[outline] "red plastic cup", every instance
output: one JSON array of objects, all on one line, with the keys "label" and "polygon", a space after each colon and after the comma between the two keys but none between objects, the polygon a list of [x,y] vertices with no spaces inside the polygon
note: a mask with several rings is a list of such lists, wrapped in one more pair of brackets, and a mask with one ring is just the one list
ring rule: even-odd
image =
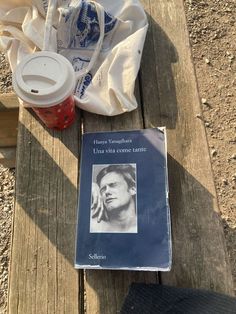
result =
[{"label": "red plastic cup", "polygon": [[25,107],[31,107],[44,124],[49,128],[52,128],[62,130],[70,126],[73,122],[75,118],[75,103],[73,94],[75,86],[75,76],[73,67],[66,58],[56,53],[43,51],[41,52],[37,52],[24,58],[18,66],[13,74],[13,87],[17,95],[22,100]]},{"label": "red plastic cup", "polygon": [[51,107],[45,108],[38,108],[34,107],[32,108],[37,115],[44,123],[48,128],[52,128],[60,130],[64,129],[68,127],[74,122],[75,116],[75,106],[74,97],[70,96],[61,103]]}]

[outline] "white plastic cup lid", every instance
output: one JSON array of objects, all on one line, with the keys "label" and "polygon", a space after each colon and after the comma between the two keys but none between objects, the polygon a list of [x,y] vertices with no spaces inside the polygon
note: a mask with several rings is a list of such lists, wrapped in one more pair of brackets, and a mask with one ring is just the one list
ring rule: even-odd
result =
[{"label": "white plastic cup lid", "polygon": [[44,51],[40,51],[27,56],[19,63],[14,72],[12,81],[14,89],[19,98],[20,98],[27,104],[32,105],[32,107],[49,107],[60,103],[73,94],[75,86],[75,75],[73,67],[69,61],[64,57],[54,52]]}]

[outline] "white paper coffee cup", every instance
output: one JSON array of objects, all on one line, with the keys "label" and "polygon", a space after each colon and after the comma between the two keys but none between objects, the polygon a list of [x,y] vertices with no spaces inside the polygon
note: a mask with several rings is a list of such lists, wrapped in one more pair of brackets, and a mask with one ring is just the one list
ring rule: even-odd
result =
[{"label": "white paper coffee cup", "polygon": [[60,103],[73,94],[75,86],[75,75],[74,70],[70,62],[64,57],[54,52],[46,51],[40,51],[27,56],[22,60],[16,68],[13,74],[13,87],[17,95],[24,102],[24,106],[29,107],[40,107],[40,108],[53,106]]}]

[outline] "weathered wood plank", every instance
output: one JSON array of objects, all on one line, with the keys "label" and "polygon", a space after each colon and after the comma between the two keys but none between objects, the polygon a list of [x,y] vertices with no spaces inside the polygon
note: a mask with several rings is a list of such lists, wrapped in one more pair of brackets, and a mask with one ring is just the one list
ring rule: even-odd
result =
[{"label": "weathered wood plank", "polygon": [[224,293],[233,294],[232,278],[224,241],[223,229],[219,221],[219,214],[207,143],[203,121],[196,117],[201,111],[196,81],[191,56],[187,29],[183,4],[183,0],[155,1],[144,0],[143,4],[149,17],[149,31],[144,51],[141,73],[145,120],[145,127],[166,125],[168,129],[167,134],[168,139],[170,196],[172,219],[173,241],[173,269],[170,273],[162,274],[162,282],[167,284],[188,287],[194,287],[210,289]]},{"label": "weathered wood plank", "polygon": [[99,313],[104,314],[119,313],[122,305],[126,296],[128,292],[129,285],[133,282],[148,283],[157,283],[158,281],[157,273],[153,272],[125,271],[111,270],[90,270],[85,273],[86,304],[87,314]]},{"label": "weathered wood plank", "polygon": [[5,94],[0,94],[0,111],[8,109],[15,109],[19,107],[19,103],[18,98],[15,93],[3,93]]},{"label": "weathered wood plank", "polygon": [[0,111],[0,147],[7,147],[16,146],[17,140],[17,138],[18,116],[19,112],[18,109],[16,109],[12,110]]},{"label": "weathered wood plank", "polygon": [[[119,271],[97,270],[87,270],[85,277],[86,304],[87,312],[88,314],[97,313],[107,314],[114,313],[118,313],[124,301],[125,296],[128,292],[129,285],[133,282],[147,282],[158,283],[158,274],[154,272]],[[141,105],[139,105],[139,109],[129,113],[114,117],[105,117],[83,112],[84,120],[84,132],[106,131],[117,130],[138,129],[143,128],[143,122],[141,109]],[[137,84],[136,93],[138,99],[139,99],[138,88]]]},{"label": "weathered wood plank", "polygon": [[61,132],[45,129],[30,111],[20,108],[18,145],[17,162],[16,193],[10,276],[9,293],[9,313],[35,314],[42,313],[78,313],[79,306],[78,301],[79,290],[78,273],[74,268],[74,253],[77,195],[78,158],[79,124],[78,120],[70,129]]},{"label": "weathered wood plank", "polygon": [[16,147],[0,147],[0,164],[7,168],[15,168],[16,160]]}]

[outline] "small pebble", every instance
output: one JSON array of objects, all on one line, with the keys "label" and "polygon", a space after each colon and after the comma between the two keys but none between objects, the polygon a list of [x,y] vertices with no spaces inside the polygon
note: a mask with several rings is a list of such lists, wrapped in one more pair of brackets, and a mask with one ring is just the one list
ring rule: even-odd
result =
[{"label": "small pebble", "polygon": [[202,104],[207,104],[207,99],[203,98],[201,100]]},{"label": "small pebble", "polygon": [[228,185],[228,183],[227,179],[223,179],[222,182],[224,185]]},{"label": "small pebble", "polygon": [[217,154],[217,152],[214,148],[211,152],[212,157],[215,157]]},{"label": "small pebble", "polygon": [[203,116],[202,118],[201,114],[197,114],[196,117],[201,120],[203,120]]},{"label": "small pebble", "polygon": [[206,57],[205,62],[206,64],[210,64],[210,60],[207,58]]}]

